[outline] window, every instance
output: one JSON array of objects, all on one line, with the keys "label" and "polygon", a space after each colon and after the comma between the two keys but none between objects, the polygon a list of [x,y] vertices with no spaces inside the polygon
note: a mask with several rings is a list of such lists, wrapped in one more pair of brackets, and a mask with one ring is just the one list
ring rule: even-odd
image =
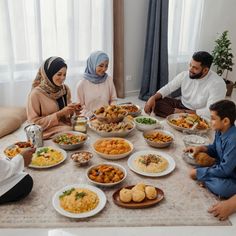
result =
[{"label": "window", "polygon": [[198,41],[198,36],[200,35],[201,25],[202,12],[203,8],[203,0],[169,0],[169,11],[168,34],[168,46],[170,61],[174,57],[178,57],[179,60],[184,60],[190,56],[195,49]]},{"label": "window", "polygon": [[98,50],[105,50],[111,57],[112,51],[112,1],[108,0],[10,0],[5,1],[0,1],[0,26],[1,30],[0,39],[1,50],[0,57],[0,82],[9,81],[32,80],[35,76],[37,71],[43,60],[51,56],[60,56],[65,59],[68,65],[70,76],[77,74],[84,69],[85,62],[91,51]]}]

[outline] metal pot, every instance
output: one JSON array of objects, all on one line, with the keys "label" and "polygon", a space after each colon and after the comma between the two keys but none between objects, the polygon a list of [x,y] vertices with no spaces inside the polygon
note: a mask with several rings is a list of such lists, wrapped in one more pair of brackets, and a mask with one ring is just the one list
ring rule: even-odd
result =
[{"label": "metal pot", "polygon": [[34,146],[34,147],[38,148],[36,147],[42,147],[43,145],[43,131],[41,126],[34,124],[31,124],[27,125],[24,129],[24,130],[26,133],[27,138],[29,142],[31,142]]}]

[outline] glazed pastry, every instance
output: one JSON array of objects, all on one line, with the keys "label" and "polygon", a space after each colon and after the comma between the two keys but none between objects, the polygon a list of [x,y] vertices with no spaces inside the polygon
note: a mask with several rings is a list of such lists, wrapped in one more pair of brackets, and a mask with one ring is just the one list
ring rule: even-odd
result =
[{"label": "glazed pastry", "polygon": [[123,202],[127,203],[131,201],[132,199],[132,190],[123,188],[119,193],[120,200]]},{"label": "glazed pastry", "polygon": [[156,198],[157,196],[157,192],[155,188],[156,187],[150,186],[146,186],[145,189],[145,193],[147,198],[151,200]]},{"label": "glazed pastry", "polygon": [[140,190],[135,190],[133,191],[132,192],[132,200],[135,202],[140,202],[144,200],[145,198],[145,192]]}]

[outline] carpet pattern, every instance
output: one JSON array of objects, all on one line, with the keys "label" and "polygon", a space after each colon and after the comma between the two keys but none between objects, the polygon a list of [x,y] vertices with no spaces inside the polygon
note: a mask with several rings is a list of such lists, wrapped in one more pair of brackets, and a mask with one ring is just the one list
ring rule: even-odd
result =
[{"label": "carpet pattern", "polygon": [[[98,227],[165,226],[214,226],[231,225],[230,221],[220,221],[206,211],[218,199],[206,189],[201,187],[194,181],[189,178],[188,173],[190,167],[182,158],[183,143],[182,138],[183,134],[171,128],[164,121],[164,127],[175,134],[175,142],[169,148],[159,150],[166,152],[173,157],[176,163],[176,168],[172,173],[164,177],[152,178],[141,176],[131,171],[127,165],[127,158],[115,161],[126,168],[128,175],[126,180],[119,185],[111,188],[102,188],[107,197],[107,203],[104,209],[99,213],[92,217],[84,219],[72,219],[62,216],[55,211],[52,204],[52,198],[56,191],[67,185],[78,183],[89,183],[85,176],[87,167],[77,167],[70,158],[70,151],[66,161],[57,167],[41,170],[25,169],[34,178],[34,185],[33,190],[29,196],[21,201],[0,206],[0,228],[25,228],[30,227],[45,228],[58,227],[56,228],[69,227]],[[126,209],[119,207],[113,203],[112,195],[116,189],[123,186],[136,184],[140,182],[154,185],[164,191],[165,197],[163,201],[153,207],[144,209]],[[133,143],[135,148],[134,152],[142,150],[158,150],[148,146],[145,142],[140,131],[136,130],[126,138]],[[25,140],[25,135],[22,128],[12,134],[1,139],[0,150],[2,156],[5,147],[17,141],[21,141]],[[84,150],[91,150],[90,145],[99,137],[94,132],[89,131],[90,140],[81,148]],[[95,154],[90,165],[108,161],[101,158]],[[45,145],[53,145],[51,141],[45,141]]]}]

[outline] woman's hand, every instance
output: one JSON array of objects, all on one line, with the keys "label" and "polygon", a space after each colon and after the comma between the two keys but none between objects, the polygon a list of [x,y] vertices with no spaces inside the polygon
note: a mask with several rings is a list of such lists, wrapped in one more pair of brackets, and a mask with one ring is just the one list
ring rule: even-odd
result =
[{"label": "woman's hand", "polygon": [[64,117],[68,117],[72,115],[73,115],[73,114],[75,110],[75,106],[67,105],[69,106],[67,106],[60,110],[56,113],[58,118],[58,119]]}]

